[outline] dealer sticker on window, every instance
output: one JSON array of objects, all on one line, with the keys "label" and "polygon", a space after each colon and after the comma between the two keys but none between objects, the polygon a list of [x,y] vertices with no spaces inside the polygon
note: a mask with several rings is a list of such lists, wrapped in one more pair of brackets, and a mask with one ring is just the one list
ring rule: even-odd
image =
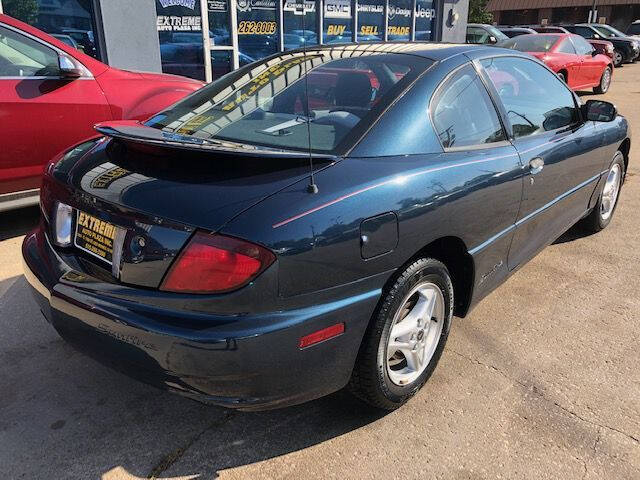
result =
[{"label": "dealer sticker on window", "polygon": [[117,227],[109,223],[81,211],[77,211],[76,230],[74,240],[75,245],[82,250],[111,264],[113,260],[114,242],[116,237]]}]

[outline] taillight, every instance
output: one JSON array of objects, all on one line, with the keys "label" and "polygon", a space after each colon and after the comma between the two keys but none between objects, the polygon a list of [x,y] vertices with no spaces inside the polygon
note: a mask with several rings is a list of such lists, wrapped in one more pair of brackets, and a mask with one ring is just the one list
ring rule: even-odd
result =
[{"label": "taillight", "polygon": [[255,278],[274,262],[275,258],[274,254],[263,247],[241,240],[230,237],[197,232],[174,262],[161,285],[160,289],[166,291],[189,293],[218,293],[230,291],[244,286]]}]

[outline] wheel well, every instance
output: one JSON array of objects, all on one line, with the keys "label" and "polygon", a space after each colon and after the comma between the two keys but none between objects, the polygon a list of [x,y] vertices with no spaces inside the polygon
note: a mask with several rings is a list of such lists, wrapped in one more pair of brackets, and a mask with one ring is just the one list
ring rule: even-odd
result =
[{"label": "wheel well", "polygon": [[421,249],[412,259],[419,257],[429,257],[437,259],[444,263],[449,271],[453,283],[455,304],[454,307],[454,314],[459,317],[464,317],[469,309],[474,281],[474,262],[464,242],[459,237],[442,237],[430,243]]},{"label": "wheel well", "polygon": [[627,171],[629,162],[630,144],[630,138],[626,138],[621,144],[619,148],[617,149],[624,155],[625,172]]}]

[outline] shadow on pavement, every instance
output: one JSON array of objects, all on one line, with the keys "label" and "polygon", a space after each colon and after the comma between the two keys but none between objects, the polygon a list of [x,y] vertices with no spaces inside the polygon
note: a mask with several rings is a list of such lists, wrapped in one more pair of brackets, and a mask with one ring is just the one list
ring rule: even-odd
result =
[{"label": "shadow on pavement", "polygon": [[34,206],[32,207],[24,208],[0,213],[0,241],[15,237],[24,235],[37,226],[39,219],[39,206]]},{"label": "shadow on pavement", "polygon": [[[0,462],[5,478],[102,478],[106,480],[155,476],[161,478],[182,475],[199,475],[203,478],[213,478],[221,470],[258,462],[312,446],[376,421],[384,414],[368,408],[343,391],[304,405],[274,411],[245,413],[210,407],[139,383],[113,371],[78,353],[64,342],[44,319],[33,300],[24,277],[20,276],[0,282],[5,293],[0,296],[0,402]],[[172,473],[172,465],[180,473]]]}]

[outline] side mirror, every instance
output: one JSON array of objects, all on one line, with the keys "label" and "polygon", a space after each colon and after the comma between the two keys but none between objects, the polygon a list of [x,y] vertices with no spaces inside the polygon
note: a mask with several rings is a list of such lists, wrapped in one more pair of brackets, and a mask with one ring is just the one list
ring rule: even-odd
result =
[{"label": "side mirror", "polygon": [[596,49],[592,49],[591,52],[591,56],[594,57],[597,55],[598,55],[598,51]]},{"label": "side mirror", "polygon": [[58,62],[59,70],[61,77],[68,78],[78,78],[84,75],[84,70],[75,62],[71,58],[64,54],[60,54],[58,58]]},{"label": "side mirror", "polygon": [[605,101],[595,100],[588,100],[582,107],[583,116],[587,121],[610,122],[614,120],[617,116],[617,110],[614,104]]},{"label": "side mirror", "polygon": [[497,42],[497,38],[494,36],[490,36],[488,40],[489,40],[489,43],[494,44],[498,43]]}]

